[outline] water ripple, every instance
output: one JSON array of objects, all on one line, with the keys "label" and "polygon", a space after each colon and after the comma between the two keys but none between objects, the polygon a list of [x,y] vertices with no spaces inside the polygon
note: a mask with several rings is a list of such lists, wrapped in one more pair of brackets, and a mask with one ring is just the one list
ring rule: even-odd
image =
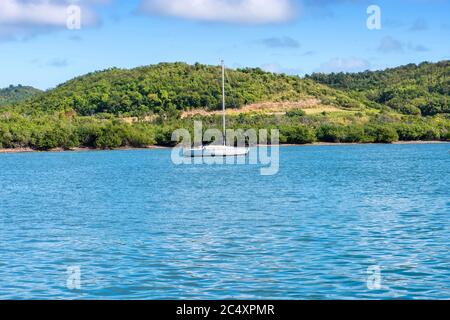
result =
[{"label": "water ripple", "polygon": [[[281,148],[280,174],[272,177],[260,177],[257,166],[173,166],[170,161],[170,150],[116,152],[14,154],[0,155],[0,257],[0,299],[327,299],[450,298],[450,201],[450,162],[447,145],[370,146]],[[81,289],[71,291],[67,286],[67,268],[71,266],[81,267]],[[381,267],[381,288],[370,290],[367,285],[367,267]]]}]

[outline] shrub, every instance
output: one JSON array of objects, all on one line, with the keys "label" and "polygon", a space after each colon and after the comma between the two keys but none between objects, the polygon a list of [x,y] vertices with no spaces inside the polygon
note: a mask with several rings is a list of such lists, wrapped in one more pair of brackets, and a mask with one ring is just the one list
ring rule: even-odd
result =
[{"label": "shrub", "polygon": [[324,142],[328,142],[337,143],[342,142],[345,138],[345,134],[344,129],[340,126],[328,124],[327,124],[320,126],[317,130],[317,137],[319,141]]},{"label": "shrub", "polygon": [[286,127],[282,128],[281,132],[283,136],[286,143],[293,144],[303,144],[312,143],[316,141],[316,136],[314,131],[312,128],[304,126],[298,126],[294,127]]},{"label": "shrub", "polygon": [[99,125],[97,123],[93,122],[82,122],[78,124],[77,129],[77,135],[81,146],[88,147],[96,147],[96,143],[97,137],[101,135],[101,129]]},{"label": "shrub", "polygon": [[159,127],[156,132],[155,139],[157,145],[162,146],[175,146],[177,142],[172,141],[172,133],[175,130],[169,127]]},{"label": "shrub", "polygon": [[155,141],[153,133],[149,130],[145,130],[145,128],[141,128],[136,126],[128,126],[125,131],[125,136],[126,144],[130,146],[137,147],[144,147],[155,144]]},{"label": "shrub", "polygon": [[306,112],[304,110],[300,109],[293,109],[286,112],[286,116],[290,118],[301,117],[306,115]]},{"label": "shrub", "polygon": [[386,143],[391,143],[399,140],[399,137],[396,130],[392,127],[385,125],[369,125],[364,128],[365,136],[366,140],[367,138],[367,142]]},{"label": "shrub", "polygon": [[361,126],[357,125],[352,125],[346,126],[327,124],[320,126],[317,130],[317,137],[319,141],[326,142],[341,143],[339,142],[346,143],[353,143],[360,142],[364,141],[364,130]]},{"label": "shrub", "polygon": [[441,133],[438,128],[434,128],[428,125],[424,124],[396,124],[396,130],[398,134],[400,140],[404,141],[427,140],[437,140],[441,139]]},{"label": "shrub", "polygon": [[96,139],[95,143],[95,147],[104,149],[109,148],[115,148],[120,147],[125,145],[123,133],[119,127],[111,124],[109,124],[101,129]]}]

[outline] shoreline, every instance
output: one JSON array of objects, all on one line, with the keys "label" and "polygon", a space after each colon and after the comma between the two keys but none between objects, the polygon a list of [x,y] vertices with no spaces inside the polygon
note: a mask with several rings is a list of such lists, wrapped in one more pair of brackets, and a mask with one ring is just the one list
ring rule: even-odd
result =
[{"label": "shoreline", "polygon": [[412,145],[435,144],[450,144],[450,141],[425,141],[419,140],[417,141],[400,141],[389,143],[342,143],[322,142],[318,142],[307,144],[280,144],[280,147],[304,146],[343,146],[376,145]]},{"label": "shoreline", "polygon": [[[157,150],[172,149],[171,147],[157,146],[148,146],[140,148],[132,147],[123,147],[108,149],[101,149],[82,147],[70,149],[56,148],[48,150],[37,150],[30,148],[0,148],[0,154],[30,153],[42,153],[69,152],[73,153],[80,152],[89,152],[112,151],[121,151],[144,150]],[[348,146],[371,145],[390,145],[386,143],[338,143],[316,142],[317,143],[301,144],[280,144],[279,147],[300,147],[323,146]],[[450,144],[450,141],[397,141],[389,144],[396,145],[412,145],[435,144]],[[263,146],[262,144],[257,146]]]},{"label": "shoreline", "polygon": [[169,147],[157,146],[149,146],[140,148],[132,147],[123,147],[107,149],[80,147],[70,149],[58,148],[51,149],[47,150],[38,150],[30,148],[0,148],[0,154],[26,153],[59,153],[66,152],[70,153],[85,152],[89,152],[112,151],[120,151],[143,150],[147,150],[166,149],[170,149]]}]

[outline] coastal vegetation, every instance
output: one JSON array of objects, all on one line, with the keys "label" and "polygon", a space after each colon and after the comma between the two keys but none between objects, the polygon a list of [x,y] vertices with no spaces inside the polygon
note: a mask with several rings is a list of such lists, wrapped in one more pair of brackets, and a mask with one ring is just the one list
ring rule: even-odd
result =
[{"label": "coastal vegetation", "polygon": [[[143,121],[130,124],[125,122],[118,118],[96,117],[84,117],[62,112],[50,115],[43,114],[32,117],[12,112],[5,112],[0,117],[0,148],[31,148],[39,150],[48,150],[54,148],[61,148],[68,149],[78,147],[101,148],[114,148],[127,146],[136,147],[143,147],[152,145],[173,146],[171,139],[172,132],[176,129],[181,128],[192,130],[194,120],[203,121],[204,129],[211,128],[220,128],[221,120],[219,116],[196,117],[181,119],[157,119],[153,121]],[[389,143],[397,141],[432,140],[450,140],[450,122],[447,118],[440,116],[427,118],[386,113],[371,117],[358,115],[336,118],[332,115],[323,115],[290,117],[286,115],[251,114],[228,117],[228,128],[243,129],[280,129],[280,143],[291,144],[302,144],[315,142],[352,143]]]},{"label": "coastal vegetation", "polygon": [[[411,65],[384,71],[353,74],[314,74],[305,78],[265,72],[260,69],[241,69],[228,71],[228,108],[237,110],[226,118],[228,127],[238,129],[280,129],[280,143],[291,144],[302,144],[315,142],[346,143],[389,143],[399,141],[431,140],[450,141],[450,91],[449,86],[450,62],[441,62],[434,64]],[[43,93],[28,87],[12,87],[0,91],[0,105],[0,148],[30,148],[38,150],[48,150],[56,148],[70,149],[79,147],[98,148],[143,147],[155,145],[172,146],[171,136],[174,129],[183,128],[192,131],[194,121],[202,121],[204,129],[221,127],[221,115],[214,111],[220,109],[220,68],[196,64],[191,66],[183,63],[165,63],[131,70],[113,69],[92,73],[69,81]],[[251,109],[248,105],[259,104],[294,106],[277,110]]]}]

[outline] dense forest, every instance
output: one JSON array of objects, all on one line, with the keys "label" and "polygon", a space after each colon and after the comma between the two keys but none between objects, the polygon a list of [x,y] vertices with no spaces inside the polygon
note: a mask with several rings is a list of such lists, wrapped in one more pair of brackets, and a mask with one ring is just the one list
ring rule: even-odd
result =
[{"label": "dense forest", "polygon": [[[45,92],[40,92],[28,87],[11,87],[0,91],[8,102],[0,105],[0,148],[32,148],[40,151],[58,148],[70,149],[78,147],[100,148],[141,147],[152,145],[173,146],[172,133],[175,129],[184,128],[192,131],[194,120],[202,120],[205,128],[221,128],[221,117],[215,114],[180,116],[183,111],[199,108],[214,110],[220,108],[220,68],[198,64],[192,65],[181,63],[165,63],[130,70],[112,69],[92,73],[76,78]],[[292,109],[279,113],[267,113],[255,111],[230,115],[227,119],[228,128],[280,129],[280,143],[299,144],[315,142],[340,142],[389,143],[397,141],[432,140],[450,141],[449,88],[449,61],[434,64],[410,65],[385,71],[350,74],[314,74],[305,78],[265,72],[260,69],[247,69],[229,70],[227,76],[228,108],[237,108],[256,102],[296,102],[311,99],[318,101],[316,113],[307,112],[303,109]],[[326,106],[334,106],[331,113]],[[136,117],[130,122],[130,116]]]},{"label": "dense forest", "polygon": [[[171,139],[172,133],[175,129],[184,128],[192,132],[194,119],[203,121],[204,129],[211,128],[221,128],[221,116],[197,116],[192,118],[178,119],[164,119],[158,118],[154,121],[143,121],[130,124],[115,118],[83,117],[61,112],[50,115],[41,114],[40,116],[31,117],[11,112],[0,113],[0,148],[31,148],[39,150],[47,150],[60,147],[66,149],[78,147],[101,148],[113,148],[129,146],[136,147],[143,147],[152,145],[171,146],[175,144]],[[244,129],[280,129],[280,143],[291,144],[302,144],[315,142],[378,143],[389,143],[399,141],[430,140],[450,140],[450,122],[447,118],[439,117],[422,117],[392,114],[384,112],[370,117],[360,114],[337,117],[333,114],[303,115],[299,112],[294,112],[284,115],[256,114],[243,114],[228,117],[227,128]]]},{"label": "dense forest", "polygon": [[[88,74],[69,81],[17,107],[24,111],[34,110],[49,111],[74,110],[77,114],[87,116],[99,113],[106,113],[118,115],[140,116],[156,113],[166,113],[175,114],[179,111],[195,108],[203,108],[211,110],[220,108],[221,104],[221,71],[219,67],[198,64],[190,65],[183,63],[161,63],[161,64],[137,68],[129,70],[116,68]],[[260,69],[241,69],[227,71],[228,106],[237,108],[250,103],[265,101],[296,101],[311,98],[317,98],[325,104],[340,106],[346,108],[359,108],[363,106],[360,101],[350,98],[347,94],[320,84],[308,79],[265,72]]]},{"label": "dense forest", "polygon": [[0,106],[11,104],[23,101],[36,95],[41,92],[41,91],[32,87],[19,85],[17,86],[10,85],[10,86],[6,88],[0,89]]},{"label": "dense forest", "polygon": [[313,74],[307,78],[340,90],[342,90],[356,99],[360,97],[367,99],[375,103],[386,106],[404,114],[422,115],[426,116],[442,113],[450,113],[450,61],[444,61],[437,63],[431,63],[425,62],[418,65],[412,64],[382,71],[368,71],[360,73],[349,73]]}]

